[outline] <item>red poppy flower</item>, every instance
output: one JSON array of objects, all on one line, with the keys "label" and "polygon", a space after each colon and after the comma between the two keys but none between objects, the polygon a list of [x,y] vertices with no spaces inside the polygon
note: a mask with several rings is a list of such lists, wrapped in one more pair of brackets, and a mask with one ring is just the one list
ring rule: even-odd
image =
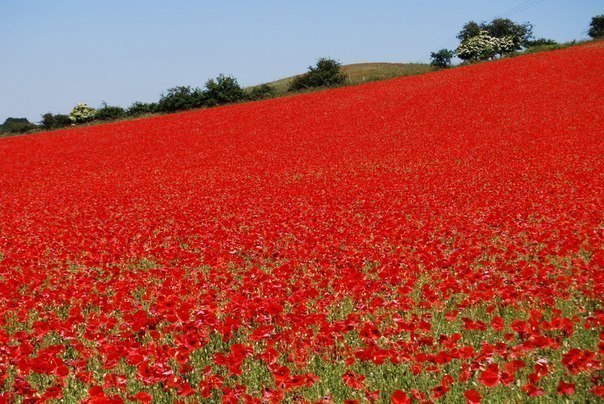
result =
[{"label": "red poppy flower", "polygon": [[400,390],[396,390],[393,394],[391,398],[391,403],[394,404],[411,404],[412,401],[406,393]]},{"label": "red poppy flower", "polygon": [[497,364],[491,364],[488,368],[481,373],[479,380],[482,384],[488,387],[494,387],[500,383],[500,375]]},{"label": "red poppy flower", "polygon": [[464,393],[464,397],[466,398],[466,402],[469,404],[480,404],[482,399],[481,394],[477,391],[473,389],[469,389],[471,390],[466,390]]}]

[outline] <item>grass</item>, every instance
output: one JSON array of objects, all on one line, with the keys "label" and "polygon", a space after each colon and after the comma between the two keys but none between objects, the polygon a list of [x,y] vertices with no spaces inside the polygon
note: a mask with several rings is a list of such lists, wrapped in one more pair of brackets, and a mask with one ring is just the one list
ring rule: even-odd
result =
[{"label": "grass", "polygon": [[[342,70],[348,77],[347,85],[355,85],[375,81],[385,80],[397,77],[416,75],[434,71],[434,68],[428,64],[422,63],[359,63],[357,64],[351,64],[342,66]],[[287,93],[289,85],[294,78],[299,76],[293,76],[267,83],[275,87],[278,94],[283,94]]]}]

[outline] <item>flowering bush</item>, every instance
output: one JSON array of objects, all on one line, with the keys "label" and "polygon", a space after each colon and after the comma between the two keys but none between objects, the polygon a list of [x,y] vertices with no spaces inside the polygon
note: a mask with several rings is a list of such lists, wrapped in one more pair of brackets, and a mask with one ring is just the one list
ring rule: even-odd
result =
[{"label": "flowering bush", "polygon": [[491,36],[485,31],[481,31],[479,34],[466,40],[460,44],[456,51],[458,57],[463,60],[485,60],[494,58],[495,56],[511,52],[516,48],[513,38],[509,36],[498,38]]},{"label": "flowering bush", "polygon": [[69,114],[69,118],[72,123],[82,123],[90,121],[94,119],[96,114],[96,110],[84,103],[78,103],[72,110]]}]

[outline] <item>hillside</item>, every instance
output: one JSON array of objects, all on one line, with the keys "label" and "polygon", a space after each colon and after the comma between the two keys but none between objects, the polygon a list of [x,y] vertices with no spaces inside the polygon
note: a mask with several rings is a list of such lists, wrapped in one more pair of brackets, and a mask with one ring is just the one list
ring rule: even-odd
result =
[{"label": "hillside", "polygon": [[[363,83],[419,74],[429,72],[434,70],[429,64],[413,63],[360,63],[356,64],[343,65],[342,70],[349,78],[349,84],[359,84]],[[278,93],[286,93],[291,81],[296,76],[292,76],[268,83],[276,88]]]},{"label": "hillside", "polygon": [[0,139],[0,402],[26,402],[61,399],[66,402],[345,402],[462,402],[599,402],[603,396],[604,263],[604,109],[604,44],[599,43],[367,84],[249,103],[18,137]]}]

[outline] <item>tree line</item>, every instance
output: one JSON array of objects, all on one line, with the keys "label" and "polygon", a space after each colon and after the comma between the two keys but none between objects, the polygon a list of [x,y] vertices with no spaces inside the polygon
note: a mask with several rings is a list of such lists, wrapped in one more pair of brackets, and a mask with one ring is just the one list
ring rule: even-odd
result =
[{"label": "tree line", "polygon": [[[103,102],[99,108],[94,108],[84,103],[78,103],[69,114],[54,114],[49,112],[43,115],[39,125],[33,124],[25,118],[8,118],[4,124],[0,125],[0,133],[23,133],[39,130],[51,130],[96,121],[109,121],[127,118],[132,118],[159,113],[169,113],[204,107],[212,107],[240,102],[260,100],[277,96],[277,91],[275,87],[269,84],[264,84],[245,89],[241,87],[235,77],[221,74],[217,77],[206,81],[204,88],[200,88],[188,86],[179,86],[171,88],[162,93],[158,101],[149,103],[141,102],[135,102],[128,108],[108,104]],[[333,59],[325,58],[319,58],[315,66],[309,66],[307,73],[295,77],[289,85],[288,91],[299,91],[319,87],[331,87],[343,84],[347,77],[341,70],[341,64]]]},{"label": "tree line", "polygon": [[168,113],[203,107],[210,107],[237,102],[257,100],[273,96],[275,92],[274,87],[265,84],[247,89],[242,88],[235,77],[220,74],[217,78],[207,80],[204,88],[193,88],[189,86],[179,86],[170,88],[160,95],[160,99],[156,102],[135,102],[128,108],[108,104],[103,102],[99,108],[95,108],[83,103],[77,104],[68,115],[47,113],[43,115],[40,124],[42,129],[49,130],[71,125],[75,125],[95,121],[108,121],[127,118],[133,118],[156,113]]}]

